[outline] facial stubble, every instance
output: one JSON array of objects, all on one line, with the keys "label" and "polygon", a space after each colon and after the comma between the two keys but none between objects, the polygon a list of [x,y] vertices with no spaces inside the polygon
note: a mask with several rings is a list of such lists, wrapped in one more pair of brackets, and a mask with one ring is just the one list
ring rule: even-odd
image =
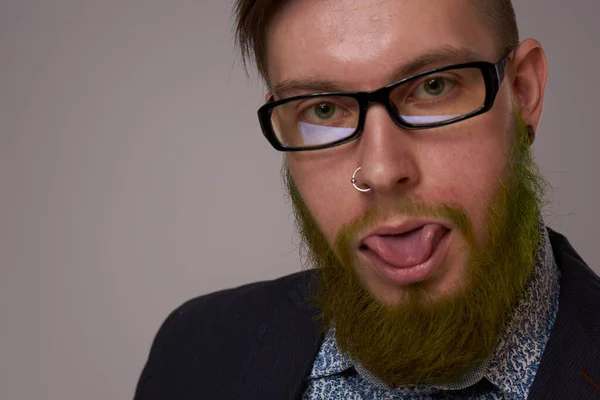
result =
[{"label": "facial stubble", "polygon": [[[363,216],[345,225],[340,231],[333,246],[328,243],[301,197],[288,170],[284,165],[284,177],[291,200],[307,263],[320,277],[313,302],[320,309],[324,330],[335,327],[335,336],[339,349],[392,387],[422,384],[444,385],[454,382],[474,366],[489,359],[493,353],[501,330],[506,326],[516,302],[523,294],[534,265],[534,256],[540,240],[539,219],[545,184],[533,159],[525,123],[519,115],[515,124],[515,140],[508,158],[504,179],[499,183],[496,195],[486,206],[486,240],[484,245],[478,245],[468,214],[457,204],[432,204],[416,202],[407,197],[399,198],[394,210],[384,210],[374,203]],[[358,263],[352,243],[359,233],[384,221],[390,212],[403,216],[428,217],[451,221],[468,245],[469,257],[466,267],[466,282],[453,293],[442,297],[432,297],[425,282],[402,287],[402,300],[396,305],[385,305],[374,296],[357,273]]]}]

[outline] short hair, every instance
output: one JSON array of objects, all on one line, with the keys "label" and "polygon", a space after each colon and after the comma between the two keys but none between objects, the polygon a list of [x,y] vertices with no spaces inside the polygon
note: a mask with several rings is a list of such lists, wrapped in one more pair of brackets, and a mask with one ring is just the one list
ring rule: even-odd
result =
[{"label": "short hair", "polygon": [[[235,30],[236,43],[240,50],[244,66],[246,68],[250,59],[254,62],[261,77],[268,83],[267,68],[266,35],[268,27],[278,9],[289,0],[235,0],[234,15],[236,23]],[[511,0],[469,0],[470,4],[478,10],[497,39],[498,46],[497,51],[499,57],[512,48],[517,46],[519,42],[519,35],[514,8]]]}]

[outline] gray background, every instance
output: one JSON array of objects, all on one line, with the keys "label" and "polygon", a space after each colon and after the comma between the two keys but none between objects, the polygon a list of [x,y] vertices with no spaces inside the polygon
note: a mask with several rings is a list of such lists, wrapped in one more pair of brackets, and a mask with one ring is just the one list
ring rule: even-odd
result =
[{"label": "gray background", "polygon": [[[290,209],[284,200],[279,174],[281,155],[272,150],[260,134],[254,111],[262,103],[263,90],[258,80],[248,81],[235,57],[231,34],[230,3],[222,0],[51,0],[0,0],[0,399],[77,399],[98,400],[130,398],[155,333],[166,314],[182,302],[197,295],[251,281],[277,277],[300,269]],[[535,36],[545,45],[550,66],[545,112],[536,147],[542,170],[553,184],[555,202],[549,210],[548,223],[566,235],[595,271],[600,272],[598,190],[600,162],[595,156],[599,143],[596,122],[600,108],[598,75],[600,2],[596,0],[517,0],[516,5],[523,37]]]}]

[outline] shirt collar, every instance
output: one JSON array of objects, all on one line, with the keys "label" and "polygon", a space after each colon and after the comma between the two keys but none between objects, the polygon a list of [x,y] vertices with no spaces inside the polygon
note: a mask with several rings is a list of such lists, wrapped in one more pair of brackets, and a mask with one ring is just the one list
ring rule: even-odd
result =
[{"label": "shirt collar", "polygon": [[512,318],[504,332],[500,337],[494,355],[485,373],[486,378],[504,392],[514,394],[523,393],[527,394],[532,384],[557,315],[559,305],[560,273],[555,261],[547,230],[542,224],[542,245],[538,249],[536,257],[536,265],[532,278],[528,284],[524,297],[518,302]]},{"label": "shirt collar", "polygon": [[[495,350],[489,362],[477,366],[455,383],[441,387],[422,385],[396,389],[402,391],[429,393],[441,390],[459,390],[470,386],[485,378],[502,391],[509,394],[526,396],[535,376],[545,346],[555,321],[558,308],[559,280],[559,271],[555,262],[546,227],[541,223],[542,239],[537,251],[535,266],[524,295],[518,302],[506,328],[500,336]],[[353,368],[370,383],[381,388],[389,388],[379,379],[340,351],[335,340],[335,328],[330,328],[325,337],[308,379],[318,379],[340,374]]]}]

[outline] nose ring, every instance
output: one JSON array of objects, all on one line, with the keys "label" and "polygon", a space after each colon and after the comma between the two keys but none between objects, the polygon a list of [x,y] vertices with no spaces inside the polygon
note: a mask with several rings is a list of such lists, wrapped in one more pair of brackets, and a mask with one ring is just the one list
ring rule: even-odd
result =
[{"label": "nose ring", "polygon": [[371,191],[372,189],[371,187],[367,186],[367,188],[362,188],[357,185],[356,174],[360,171],[362,167],[358,167],[354,172],[352,176],[351,182],[354,187],[354,188],[360,192],[365,193]]}]

